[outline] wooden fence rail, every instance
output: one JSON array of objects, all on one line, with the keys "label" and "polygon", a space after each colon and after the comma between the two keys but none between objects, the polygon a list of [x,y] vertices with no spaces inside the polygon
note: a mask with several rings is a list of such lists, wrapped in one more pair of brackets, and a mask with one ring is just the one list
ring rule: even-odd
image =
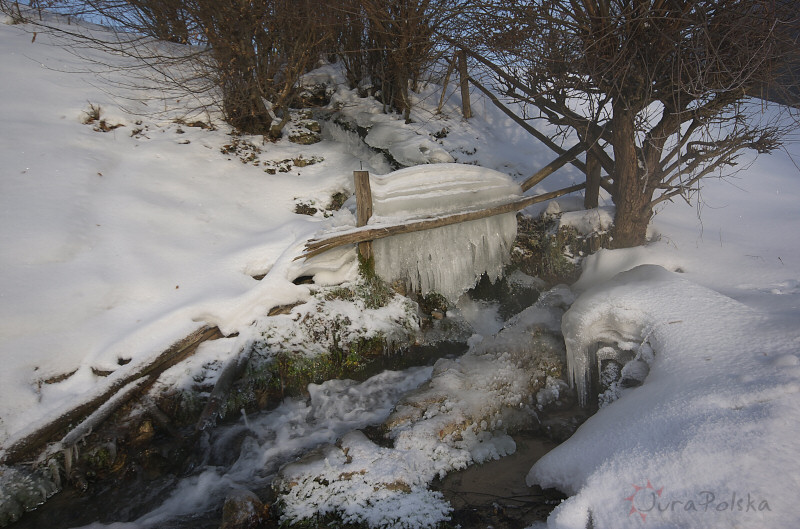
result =
[{"label": "wooden fence rail", "polygon": [[310,240],[305,245],[306,252],[294,259],[309,258],[337,247],[349,244],[356,244],[405,233],[417,232],[521,210],[530,205],[562,196],[585,188],[585,182],[552,192],[534,196],[512,198],[486,208],[469,210],[462,212],[438,216],[416,217],[399,222],[383,223],[378,222],[370,225],[364,225],[347,230],[334,233]]}]

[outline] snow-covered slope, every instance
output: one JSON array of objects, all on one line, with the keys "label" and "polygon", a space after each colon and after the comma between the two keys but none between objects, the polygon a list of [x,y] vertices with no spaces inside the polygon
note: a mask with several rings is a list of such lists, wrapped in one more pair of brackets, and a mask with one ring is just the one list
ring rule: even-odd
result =
[{"label": "snow-covered slope", "polygon": [[[306,148],[286,141],[262,145],[259,138],[240,138],[257,148],[258,166],[221,151],[234,140],[219,122],[215,132],[154,117],[144,105],[132,104],[143,115],[124,114],[96,75],[80,74],[88,64],[42,33],[35,40],[22,26],[0,25],[0,312],[0,447],[122,375],[203,323],[218,324],[226,333],[244,329],[270,305],[305,298],[308,289],[290,282],[305,266],[293,260],[306,240],[324,226],[351,222],[346,216],[303,216],[293,213],[296,202],[325,205],[333,192],[352,189],[351,172],[362,167],[376,174],[388,172],[387,163],[338,128],[324,131],[322,142]],[[651,377],[588,421],[575,436],[534,468],[530,480],[557,485],[575,494],[551,516],[551,527],[586,527],[591,510],[594,527],[622,527],[642,523],[627,497],[659,490],[664,501],[687,501],[706,491],[715,493],[714,512],[647,515],[647,527],[800,526],[800,517],[790,495],[798,489],[796,388],[800,345],[800,208],[800,181],[794,160],[800,159],[800,147],[792,143],[786,151],[758,158],[751,166],[745,156],[735,181],[707,181],[701,219],[685,204],[666,204],[653,223],[660,240],[644,248],[600,252],[587,260],[577,291],[587,291],[573,314],[635,314],[636,339],[650,338],[655,349]],[[398,141],[395,155],[405,158],[422,144],[439,160],[478,164],[522,179],[554,157],[480,97],[473,100],[474,119],[459,120],[458,96],[449,90],[444,115],[433,113],[441,93],[432,85],[417,96],[414,123],[391,131],[392,117],[380,115],[377,106],[346,91],[335,95],[343,111],[380,126],[371,141],[383,149]],[[566,167],[533,191],[551,191],[582,179],[574,168]],[[90,104],[100,106],[108,125],[125,125],[103,133],[82,122]],[[272,174],[264,171],[300,157],[325,159],[314,164]],[[757,498],[756,511],[739,511],[728,493]],[[671,272],[643,268],[602,286],[618,273],[643,264],[657,264]],[[724,500],[735,507],[720,514],[715,510]],[[85,50],[112,64],[116,58]],[[346,256],[331,266],[346,269]],[[757,510],[763,498],[772,510]],[[268,273],[260,283],[250,276]]]},{"label": "snow-covered slope", "polygon": [[[125,114],[90,74],[71,73],[86,70],[86,63],[40,33],[34,42],[23,27],[1,24],[0,29],[0,67],[3,73],[0,83],[0,166],[2,170],[0,313],[0,443],[106,381],[92,372],[114,371],[113,378],[197,328],[203,321],[224,324],[259,283],[250,276],[268,272],[282,253],[317,230],[321,219],[293,214],[295,198],[326,203],[332,193],[348,187],[356,160],[330,142],[315,145],[314,154],[330,162],[274,175],[220,151],[232,138],[223,130],[214,131]],[[308,150],[287,142],[269,149],[270,159],[312,158]],[[105,133],[83,123],[90,104],[99,106],[107,123],[122,126]],[[277,302],[304,294],[285,277],[283,283],[270,285]],[[74,373],[67,381],[54,385],[44,381]],[[112,59],[91,51],[102,60]]]},{"label": "snow-covered slope", "polygon": [[[91,48],[72,53],[68,42],[33,28],[0,23],[0,94],[0,163],[2,178],[0,201],[0,360],[0,449],[122,377],[204,323],[219,326],[225,334],[241,332],[270,307],[306,298],[309,289],[291,283],[298,275],[317,274],[321,281],[336,282],[353,273],[352,256],[337,251],[309,262],[295,261],[307,239],[324,227],[352,223],[346,212],[330,218],[294,214],[298,202],[323,209],[336,191],[352,192],[352,171],[363,168],[379,175],[390,169],[383,157],[334,126],[323,133],[324,141],[307,147],[284,140],[265,144],[260,137],[235,137],[221,121],[214,121],[219,130],[209,130],[163,117],[183,115],[185,101],[169,100],[165,111],[160,87],[137,91],[135,101],[124,88],[138,80],[127,71],[102,65],[126,65],[124,59]],[[379,146],[432,153],[427,159],[476,163],[478,153],[491,155],[488,165],[520,177],[535,160],[530,139],[512,129],[485,135],[481,117],[467,124],[458,118],[458,100],[448,103],[445,114],[433,115],[425,101],[438,102],[438,93],[431,87],[418,101],[414,127],[406,126],[399,117],[380,114],[380,105],[344,89],[334,94],[333,103],[343,114],[369,126],[381,125]],[[99,108],[104,123],[85,123],[92,108]],[[322,67],[317,77],[336,79],[336,70]],[[452,131],[437,144],[431,132]],[[101,38],[108,38],[99,28],[87,28]],[[482,114],[495,121],[492,109]],[[390,125],[397,124],[397,134],[390,134]],[[455,155],[441,157],[444,148]]]}]

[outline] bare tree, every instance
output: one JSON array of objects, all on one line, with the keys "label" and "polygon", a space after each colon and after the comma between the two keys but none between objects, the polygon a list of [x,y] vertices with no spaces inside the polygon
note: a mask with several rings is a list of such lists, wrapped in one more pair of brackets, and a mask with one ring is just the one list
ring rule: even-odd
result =
[{"label": "bare tree", "polygon": [[[60,12],[91,18],[116,31],[118,38],[99,37],[88,31],[70,30],[41,21],[35,22],[39,29],[50,31],[74,42],[73,49],[100,47],[112,53],[129,57],[140,62],[141,70],[170,84],[173,92],[183,91],[188,95],[219,95],[214,101],[227,121],[241,132],[267,135],[277,139],[289,119],[289,104],[301,89],[299,81],[302,75],[316,65],[321,54],[330,49],[331,28],[326,22],[324,7],[311,0],[50,0]],[[165,41],[186,46],[166,47],[158,44]]]},{"label": "bare tree", "polygon": [[389,109],[400,112],[408,119],[412,106],[410,92],[416,91],[423,75],[438,58],[439,32],[451,25],[464,3],[456,0],[339,0],[333,3],[333,10],[340,21],[336,51],[345,64],[348,80],[354,88],[365,80],[373,86],[373,91]]},{"label": "bare tree", "polygon": [[481,22],[472,49],[482,49],[491,60],[499,91],[529,106],[531,118],[542,119],[571,131],[589,146],[587,164],[596,183],[600,166],[614,179],[610,189],[616,208],[613,246],[628,247],[645,243],[646,228],[658,203],[678,197],[689,198],[698,188],[700,179],[711,174],[722,174],[736,165],[737,156],[746,148],[766,153],[778,147],[791,124],[774,120],[748,97],[768,93],[786,102],[795,97],[797,85],[791,73],[800,63],[797,59],[798,13],[793,2],[783,0],[519,0],[479,2],[474,13]]}]

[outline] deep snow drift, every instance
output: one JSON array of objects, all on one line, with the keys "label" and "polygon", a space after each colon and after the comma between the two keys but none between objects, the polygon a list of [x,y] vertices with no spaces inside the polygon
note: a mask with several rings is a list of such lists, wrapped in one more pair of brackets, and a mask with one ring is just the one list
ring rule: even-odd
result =
[{"label": "deep snow drift", "polygon": [[792,527],[798,523],[795,493],[800,483],[796,444],[790,440],[800,435],[800,364],[797,335],[779,335],[764,314],[654,265],[642,265],[584,293],[565,315],[562,326],[572,355],[580,356],[597,342],[627,345],[642,352],[651,369],[643,386],[624,390],[621,398],[589,419],[571,438],[534,465],[527,482],[557,488],[574,495],[557,508],[550,519],[552,527],[585,527],[591,518],[594,527],[639,527],[644,520],[657,527]]}]

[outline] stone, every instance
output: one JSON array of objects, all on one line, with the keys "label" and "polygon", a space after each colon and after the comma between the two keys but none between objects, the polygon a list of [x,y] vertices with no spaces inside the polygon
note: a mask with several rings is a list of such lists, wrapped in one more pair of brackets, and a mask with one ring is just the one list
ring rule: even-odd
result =
[{"label": "stone", "polygon": [[268,508],[254,493],[248,490],[235,490],[228,494],[223,507],[223,514],[220,529],[254,529],[263,525],[269,517]]}]

